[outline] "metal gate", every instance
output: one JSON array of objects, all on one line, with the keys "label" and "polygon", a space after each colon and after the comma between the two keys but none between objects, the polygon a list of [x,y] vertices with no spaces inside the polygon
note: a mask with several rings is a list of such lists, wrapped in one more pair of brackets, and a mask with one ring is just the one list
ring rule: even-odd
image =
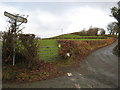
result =
[{"label": "metal gate", "polygon": [[58,46],[42,46],[40,49],[40,54],[39,52],[40,56],[40,59],[47,61],[53,61],[57,59],[58,55],[58,50],[59,50]]}]

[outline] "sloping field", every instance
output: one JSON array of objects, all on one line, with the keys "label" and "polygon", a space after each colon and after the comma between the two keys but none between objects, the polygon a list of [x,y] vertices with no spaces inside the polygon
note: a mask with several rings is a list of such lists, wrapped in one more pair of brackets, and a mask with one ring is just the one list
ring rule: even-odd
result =
[{"label": "sloping field", "polygon": [[[88,47],[90,47],[91,49],[95,47],[101,47],[108,44],[107,41],[111,41],[109,40],[111,38],[104,39],[100,39],[100,38],[104,36],[84,36],[72,35],[62,35],[57,37],[68,37],[71,39],[60,39],[61,38],[57,39],[43,39],[39,40],[40,44],[41,48],[40,46],[39,53],[40,59],[47,61],[51,61],[58,60],[59,54],[59,49],[60,49],[66,46],[67,45],[63,45],[60,43],[58,42],[62,40],[67,40],[68,43],[69,41],[70,40],[71,43],[69,47],[73,45],[75,41],[76,42],[82,42],[80,41],[87,43],[89,43]],[[84,39],[73,39],[70,37],[86,37]],[[98,39],[90,39],[94,37],[94,38],[98,37],[96,38]],[[88,46],[81,46],[80,44],[80,47],[86,47]],[[59,43],[61,47],[57,47],[59,46]],[[62,56],[66,55],[64,51],[64,55]],[[74,41],[74,42],[71,42],[71,40]],[[67,49],[68,47],[64,48]],[[88,39],[86,38],[87,37],[88,37]],[[99,37],[99,39],[97,38]],[[110,40],[112,41],[114,40]],[[92,47],[91,46],[92,44]]]},{"label": "sloping field", "polygon": [[50,38],[53,39],[107,39],[107,37],[105,36],[81,36],[73,34],[63,34],[65,35],[61,35]]}]

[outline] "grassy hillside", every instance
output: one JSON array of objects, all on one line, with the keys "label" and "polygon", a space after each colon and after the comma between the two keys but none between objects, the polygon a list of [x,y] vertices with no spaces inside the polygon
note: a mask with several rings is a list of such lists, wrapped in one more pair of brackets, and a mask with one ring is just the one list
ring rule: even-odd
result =
[{"label": "grassy hillside", "polygon": [[81,36],[73,34],[63,34],[65,35],[61,35],[50,38],[53,39],[107,39],[107,37],[105,36]]},{"label": "grassy hillside", "polygon": [[56,59],[58,55],[59,47],[58,49],[58,44],[57,40],[73,40],[77,41],[78,40],[79,41],[80,40],[84,41],[83,40],[87,41],[85,40],[100,40],[107,39],[107,37],[103,36],[81,36],[73,34],[63,34],[65,35],[61,35],[50,38],[43,39],[39,40],[40,45],[41,47],[40,46],[39,54],[40,58],[46,61],[54,61],[54,59]]},{"label": "grassy hillside", "polygon": [[108,36],[81,36],[73,34],[63,34],[65,35],[61,35],[50,38],[46,38],[42,39],[39,40],[40,46],[39,53],[40,59],[47,61],[53,61],[59,56],[58,53],[59,50],[58,46],[58,42],[56,41],[63,40],[71,40],[80,41],[84,41],[88,40],[86,41],[90,40],[88,41],[93,40],[100,40],[101,42],[101,40],[109,38]]}]

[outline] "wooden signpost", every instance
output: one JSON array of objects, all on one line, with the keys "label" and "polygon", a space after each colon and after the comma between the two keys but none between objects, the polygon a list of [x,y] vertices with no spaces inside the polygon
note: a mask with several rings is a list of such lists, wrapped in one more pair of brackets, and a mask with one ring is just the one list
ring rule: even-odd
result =
[{"label": "wooden signpost", "polygon": [[[14,15],[5,11],[4,14],[6,17],[10,18],[10,20],[14,21],[10,23],[12,23],[13,37],[13,43],[14,41],[13,46],[13,60],[12,58],[13,62],[13,67],[15,64],[15,52],[16,40],[17,32],[17,28],[15,27],[19,27],[22,23],[27,23],[27,19],[23,17],[19,16],[19,14]],[[17,22],[20,22],[19,26],[18,24],[17,26]]]}]

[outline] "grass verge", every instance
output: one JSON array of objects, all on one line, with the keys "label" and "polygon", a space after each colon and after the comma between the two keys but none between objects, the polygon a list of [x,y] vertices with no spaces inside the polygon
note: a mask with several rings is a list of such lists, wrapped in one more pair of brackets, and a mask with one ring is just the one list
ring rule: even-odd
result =
[{"label": "grass verge", "polygon": [[3,82],[9,82],[7,83],[12,82],[17,82],[15,83],[19,82],[17,83],[24,82],[29,82],[33,81],[44,80],[52,78],[57,77],[60,75],[60,72],[58,72],[56,66],[55,68],[55,63],[46,63],[42,61],[40,62],[39,62],[31,68],[29,69],[27,68],[25,64],[21,63],[22,64],[18,64],[15,66],[14,67],[10,65],[6,66],[3,67],[3,71],[2,76]]}]

